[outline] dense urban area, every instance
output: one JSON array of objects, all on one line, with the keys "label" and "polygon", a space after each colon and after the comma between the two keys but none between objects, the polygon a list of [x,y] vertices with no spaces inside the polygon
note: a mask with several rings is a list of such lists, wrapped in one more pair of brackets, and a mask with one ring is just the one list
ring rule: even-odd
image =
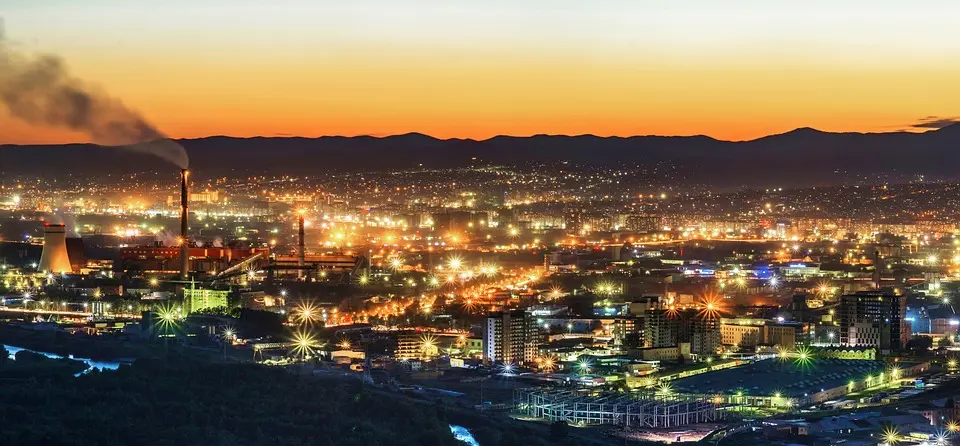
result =
[{"label": "dense urban area", "polygon": [[[958,184],[915,180],[887,184],[710,190],[666,163],[605,168],[560,162],[386,171],[343,171],[321,176],[208,177],[185,169],[123,175],[0,176],[0,342],[0,444],[65,444],[82,437],[85,444],[468,444],[479,445],[706,443],[845,445],[945,445],[960,440],[959,344],[960,258]],[[110,430],[93,428],[119,419]]]}]

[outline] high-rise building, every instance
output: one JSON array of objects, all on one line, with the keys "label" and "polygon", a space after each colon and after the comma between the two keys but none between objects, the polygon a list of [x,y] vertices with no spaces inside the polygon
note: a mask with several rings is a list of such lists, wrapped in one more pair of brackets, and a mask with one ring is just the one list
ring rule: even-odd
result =
[{"label": "high-rise building", "polygon": [[690,350],[692,354],[705,355],[715,354],[721,346],[721,339],[720,319],[692,310],[679,311],[671,309],[654,308],[647,310],[644,328],[644,346],[648,348],[656,348],[676,346],[681,343],[691,343]]},{"label": "high-rise building", "polygon": [[533,315],[522,310],[492,313],[488,316],[484,325],[483,342],[483,358],[485,362],[509,364],[530,363],[535,361],[541,339],[540,329]]},{"label": "high-rise building", "polygon": [[689,341],[682,339],[679,342],[690,342],[691,346],[691,353],[699,355],[711,355],[716,354],[721,346],[721,342],[720,319],[716,317],[705,317],[694,314],[680,322],[689,327]]},{"label": "high-rise building", "polygon": [[679,341],[680,321],[678,312],[672,310],[656,308],[652,308],[647,310],[646,314],[644,332],[644,347],[649,348],[656,348],[676,346]]},{"label": "high-rise building", "polygon": [[905,326],[904,316],[906,311],[906,296],[898,296],[888,289],[882,289],[873,291],[862,291],[852,294],[841,296],[839,310],[840,330],[840,344],[844,346],[870,346],[875,347],[882,351],[898,350],[904,347],[909,338],[909,331]]},{"label": "high-rise building", "polygon": [[623,349],[636,349],[641,348],[645,345],[644,332],[644,319],[633,316],[628,316],[615,319],[613,325],[613,329],[614,343]]}]

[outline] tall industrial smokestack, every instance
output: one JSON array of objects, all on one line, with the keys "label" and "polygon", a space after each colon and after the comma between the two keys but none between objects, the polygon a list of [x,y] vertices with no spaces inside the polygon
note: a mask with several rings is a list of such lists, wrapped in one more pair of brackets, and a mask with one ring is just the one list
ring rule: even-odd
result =
[{"label": "tall industrial smokestack", "polygon": [[181,198],[180,202],[181,206],[180,224],[181,222],[180,237],[180,278],[185,281],[188,278],[189,268],[189,239],[187,234],[188,230],[188,181],[189,171],[186,169],[181,169]]},{"label": "tall industrial smokestack", "polygon": [[303,273],[303,268],[305,265],[305,222],[304,218],[305,210],[301,209],[298,212],[298,267],[299,265],[298,273],[298,277],[302,279]]},{"label": "tall industrial smokestack", "polygon": [[46,223],[44,226],[44,244],[40,260],[38,266],[38,270],[53,273],[63,273],[72,271],[72,266],[68,254],[66,242],[66,230],[64,224],[54,224]]},{"label": "tall industrial smokestack", "polygon": [[875,251],[874,258],[874,262],[875,270],[874,274],[875,285],[876,289],[881,289],[881,258],[879,250]]}]

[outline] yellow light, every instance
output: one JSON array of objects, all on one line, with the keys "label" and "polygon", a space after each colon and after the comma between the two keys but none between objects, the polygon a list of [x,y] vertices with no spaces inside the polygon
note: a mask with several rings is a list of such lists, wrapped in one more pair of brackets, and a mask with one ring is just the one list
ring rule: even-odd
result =
[{"label": "yellow light", "polygon": [[886,443],[890,445],[893,445],[900,441],[900,434],[898,430],[894,427],[891,426],[884,429],[883,434],[883,438]]}]

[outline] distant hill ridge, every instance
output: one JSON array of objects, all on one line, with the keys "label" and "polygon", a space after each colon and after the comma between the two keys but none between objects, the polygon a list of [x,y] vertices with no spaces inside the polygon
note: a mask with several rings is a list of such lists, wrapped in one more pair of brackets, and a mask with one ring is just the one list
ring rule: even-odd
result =
[{"label": "distant hill ridge", "polygon": [[[922,133],[902,132],[876,133],[835,133],[805,128],[745,141],[724,141],[705,136],[654,136],[604,137],[592,135],[565,135],[497,136],[482,140],[452,138],[441,139],[418,133],[388,136],[258,137],[242,138],[219,136],[180,140],[191,156],[191,168],[210,175],[237,173],[283,173],[321,175],[332,171],[418,168],[447,168],[481,164],[508,164],[564,161],[601,166],[670,163],[683,171],[684,176],[700,184],[739,185],[767,184],[802,185],[837,184],[847,175],[921,174],[937,178],[960,178],[960,123],[939,129]],[[163,162],[146,155],[89,144],[61,145],[0,145],[0,172],[42,174],[69,171],[94,174],[108,172],[164,170]]]}]

